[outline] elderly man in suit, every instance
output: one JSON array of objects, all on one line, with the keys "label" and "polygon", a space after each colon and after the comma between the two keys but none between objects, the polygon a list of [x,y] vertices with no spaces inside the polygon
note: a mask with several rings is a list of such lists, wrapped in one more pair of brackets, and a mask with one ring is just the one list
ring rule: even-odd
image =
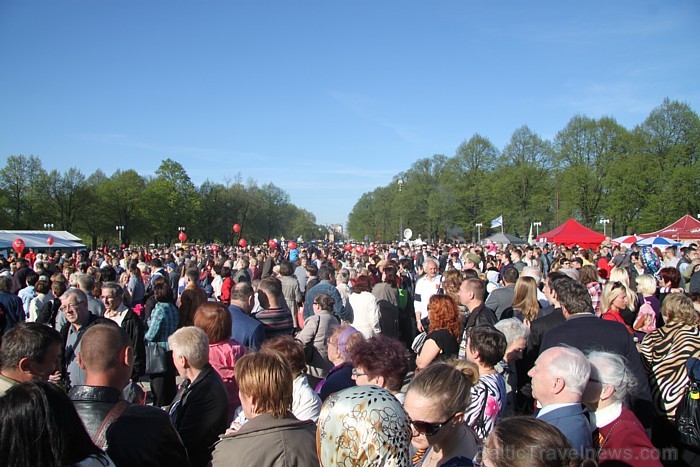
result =
[{"label": "elderly man in suit", "polygon": [[560,430],[580,455],[585,456],[587,450],[592,449],[592,438],[590,425],[581,403],[583,392],[587,384],[590,374],[590,365],[584,354],[579,350],[568,347],[553,347],[542,353],[529,373],[532,380],[532,395],[542,407],[537,414],[537,418],[546,422]]}]

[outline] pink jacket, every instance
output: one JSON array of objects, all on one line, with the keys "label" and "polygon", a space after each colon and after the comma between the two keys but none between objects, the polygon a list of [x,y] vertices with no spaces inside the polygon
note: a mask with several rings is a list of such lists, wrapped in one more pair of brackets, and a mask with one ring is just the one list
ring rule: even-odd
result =
[{"label": "pink jacket", "polygon": [[237,360],[243,356],[247,351],[246,347],[233,339],[221,342],[209,346],[209,357],[210,363],[215,370],[221,377],[227,389],[229,396],[229,420],[232,420],[235,409],[240,406],[240,402],[238,392],[238,386],[234,374],[234,370]]}]

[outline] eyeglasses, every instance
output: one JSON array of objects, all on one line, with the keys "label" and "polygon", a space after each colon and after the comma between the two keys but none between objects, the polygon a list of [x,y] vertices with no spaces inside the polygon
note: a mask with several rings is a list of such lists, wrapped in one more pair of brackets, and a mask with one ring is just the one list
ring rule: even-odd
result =
[{"label": "eyeglasses", "polygon": [[355,377],[366,376],[366,373],[363,373],[359,372],[357,368],[353,368],[352,371],[352,376]]},{"label": "eyeglasses", "polygon": [[434,436],[457,415],[455,414],[450,417],[444,422],[438,423],[430,423],[422,421],[415,421],[410,419],[409,416],[409,421],[419,434],[423,434],[427,436]]},{"label": "eyeglasses", "polygon": [[619,288],[623,288],[624,286],[624,285],[622,282],[618,281],[615,282],[614,282],[611,290]]},{"label": "eyeglasses", "polygon": [[65,304],[60,307],[60,311],[64,312],[70,310],[70,311],[74,311],[78,309],[79,305],[83,303],[84,302],[80,301],[73,304]]}]

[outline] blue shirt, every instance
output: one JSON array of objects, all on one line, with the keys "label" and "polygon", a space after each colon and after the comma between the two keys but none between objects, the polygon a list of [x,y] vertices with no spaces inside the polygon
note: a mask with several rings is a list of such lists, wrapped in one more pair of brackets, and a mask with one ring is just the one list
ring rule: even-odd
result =
[{"label": "blue shirt", "polygon": [[246,314],[241,308],[235,305],[230,305],[229,310],[232,320],[232,338],[238,342],[253,350],[258,350],[265,339],[264,325],[255,319]]}]

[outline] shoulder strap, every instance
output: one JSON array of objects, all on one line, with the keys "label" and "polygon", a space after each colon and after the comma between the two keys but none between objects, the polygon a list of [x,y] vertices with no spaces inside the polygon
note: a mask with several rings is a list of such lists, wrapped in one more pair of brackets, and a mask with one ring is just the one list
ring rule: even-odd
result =
[{"label": "shoulder strap", "polygon": [[105,449],[107,443],[106,434],[111,425],[119,418],[129,405],[129,403],[123,400],[119,400],[108,413],[102,422],[98,430],[93,437],[93,441],[97,447],[103,450]]}]

